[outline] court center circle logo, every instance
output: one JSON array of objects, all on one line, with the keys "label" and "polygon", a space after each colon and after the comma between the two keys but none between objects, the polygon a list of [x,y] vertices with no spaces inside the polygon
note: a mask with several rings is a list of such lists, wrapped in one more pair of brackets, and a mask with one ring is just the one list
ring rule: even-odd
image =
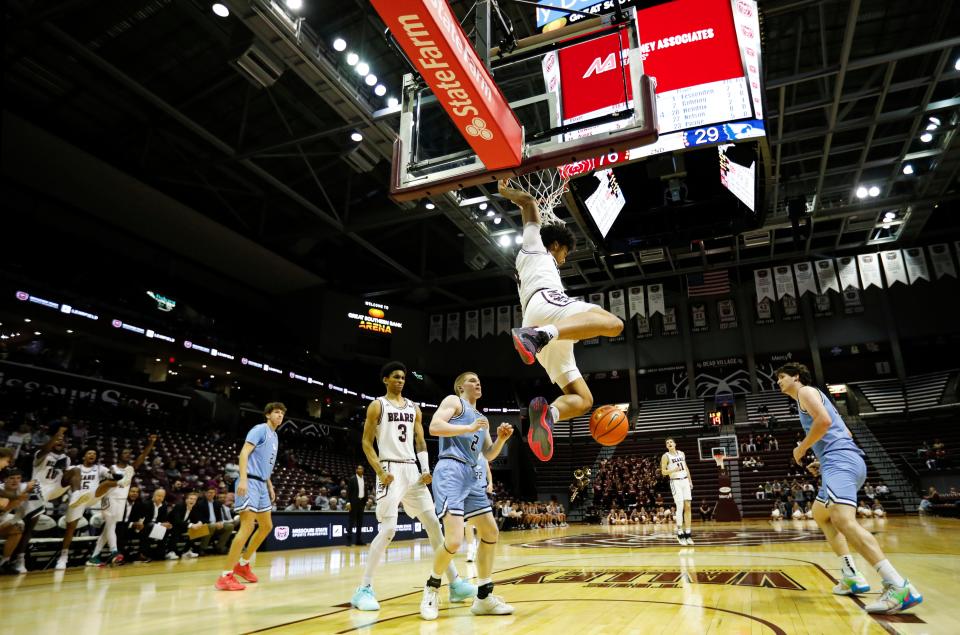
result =
[{"label": "court center circle logo", "polygon": [[[515,545],[526,548],[641,548],[671,546],[676,546],[676,539],[673,534],[660,531],[648,533],[637,532],[613,533],[591,533],[569,536],[564,536]],[[795,542],[816,542],[824,540],[819,532],[786,529],[781,531],[763,530],[745,530],[741,531],[721,530],[696,532],[694,536],[697,546],[755,546],[765,544]]]},{"label": "court center circle logo", "polygon": [[487,141],[492,140],[493,136],[493,132],[487,128],[487,124],[482,118],[474,117],[471,123],[466,126],[465,131],[471,136],[480,138]]}]

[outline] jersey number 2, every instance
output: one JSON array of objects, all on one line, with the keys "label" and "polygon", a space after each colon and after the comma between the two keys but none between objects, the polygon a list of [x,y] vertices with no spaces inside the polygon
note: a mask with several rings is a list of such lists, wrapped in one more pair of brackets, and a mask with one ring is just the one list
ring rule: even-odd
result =
[{"label": "jersey number 2", "polygon": [[399,434],[399,439],[401,443],[405,443],[407,439],[407,426],[403,424],[398,424]]},{"label": "jersey number 2", "polygon": [[476,449],[480,439],[480,435],[474,435],[470,447],[471,451],[476,451]]}]

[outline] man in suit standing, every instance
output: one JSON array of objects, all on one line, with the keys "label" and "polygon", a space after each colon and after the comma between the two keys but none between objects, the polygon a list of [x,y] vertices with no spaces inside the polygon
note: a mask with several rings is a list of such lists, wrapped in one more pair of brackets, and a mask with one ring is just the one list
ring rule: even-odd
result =
[{"label": "man in suit standing", "polygon": [[360,546],[365,544],[362,539],[362,535],[363,515],[368,491],[367,486],[364,480],[364,469],[363,465],[358,465],[356,469],[355,475],[348,480],[348,498],[350,506],[347,537],[349,542],[354,527],[356,527],[356,539],[354,544]]},{"label": "man in suit standing", "polygon": [[210,487],[205,490],[205,498],[194,506],[190,519],[191,524],[202,523],[208,527],[208,534],[201,539],[199,547],[201,553],[205,553],[212,539],[216,538],[216,548],[218,553],[225,554],[227,550],[227,544],[233,532],[234,526],[229,510],[225,510],[222,504],[217,498],[217,488]]}]

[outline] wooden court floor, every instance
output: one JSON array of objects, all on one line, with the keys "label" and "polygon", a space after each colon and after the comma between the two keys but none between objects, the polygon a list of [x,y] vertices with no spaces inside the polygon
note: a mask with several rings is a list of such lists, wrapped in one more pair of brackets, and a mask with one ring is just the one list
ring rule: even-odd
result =
[{"label": "wooden court floor", "polygon": [[[909,517],[863,522],[877,536],[893,564],[923,592],[926,601],[907,615],[876,619],[862,612],[860,600],[830,594],[839,564],[812,523],[754,521],[694,526],[696,547],[680,548],[666,527],[576,527],[502,533],[495,566],[496,592],[517,608],[513,616],[471,616],[468,604],[449,605],[444,587],[439,620],[427,623],[419,619],[420,590],[430,567],[431,549],[424,540],[393,543],[374,586],[383,608],[375,614],[349,609],[349,599],[361,576],[364,548],[343,547],[259,554],[254,567],[261,581],[242,592],[217,592],[212,586],[222,561],[215,557],[103,569],[85,568],[0,577],[0,622],[5,633],[76,633],[86,635],[125,632],[142,634],[259,633],[551,633],[573,635],[626,633],[679,635],[691,633],[812,634],[857,633],[960,634],[960,520]],[[462,554],[456,558],[461,572],[476,576]],[[874,571],[863,571],[877,592],[880,580]]]}]

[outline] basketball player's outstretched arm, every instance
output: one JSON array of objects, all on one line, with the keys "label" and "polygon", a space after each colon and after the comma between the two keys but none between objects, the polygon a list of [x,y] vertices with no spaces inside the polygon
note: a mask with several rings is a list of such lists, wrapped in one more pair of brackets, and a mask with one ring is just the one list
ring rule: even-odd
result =
[{"label": "basketball player's outstretched arm", "polygon": [[416,408],[416,413],[414,425],[414,443],[418,461],[420,464],[421,473],[420,482],[425,485],[429,485],[432,481],[432,477],[430,473],[429,459],[425,437],[422,426],[422,413],[418,405]]},{"label": "basketball player's outstretched arm", "polygon": [[482,428],[489,429],[489,422],[483,417],[479,418],[472,424],[468,426],[451,425],[449,421],[460,413],[462,407],[459,398],[454,395],[448,395],[441,403],[431,420],[429,430],[432,435],[437,436],[451,437],[474,433]]},{"label": "basketball player's outstretched arm", "polygon": [[62,439],[67,429],[68,428],[64,426],[59,428],[57,432],[38,450],[35,456],[35,460],[39,462],[49,453],[57,442]]},{"label": "basketball player's outstretched arm", "polygon": [[499,425],[497,429],[497,438],[496,442],[491,442],[489,434],[485,435],[485,444],[483,453],[488,462],[495,460],[500,453],[506,441],[512,436],[514,429],[511,424],[504,422]]},{"label": "basketball player's outstretched arm", "polygon": [[379,400],[373,400],[368,407],[364,427],[362,441],[362,448],[368,462],[383,485],[389,485],[393,480],[393,475],[384,471],[380,464],[378,455],[373,446],[377,431],[378,422],[381,415],[381,405]]},{"label": "basketball player's outstretched arm", "polygon": [[132,466],[137,471],[148,457],[153,448],[158,437],[155,433],[148,436],[148,444],[133,463]]},{"label": "basketball player's outstretched arm", "polygon": [[530,194],[522,190],[509,186],[507,180],[499,180],[498,185],[500,194],[520,207],[522,220],[522,224],[533,223],[540,225],[541,221],[537,202],[535,198]]},{"label": "basketball player's outstretched arm", "polygon": [[819,390],[810,386],[803,386],[798,392],[798,400],[800,407],[812,416],[813,420],[810,430],[806,436],[793,451],[793,455],[797,464],[801,464],[803,458],[814,443],[825,435],[831,424],[830,415],[820,399]]}]

